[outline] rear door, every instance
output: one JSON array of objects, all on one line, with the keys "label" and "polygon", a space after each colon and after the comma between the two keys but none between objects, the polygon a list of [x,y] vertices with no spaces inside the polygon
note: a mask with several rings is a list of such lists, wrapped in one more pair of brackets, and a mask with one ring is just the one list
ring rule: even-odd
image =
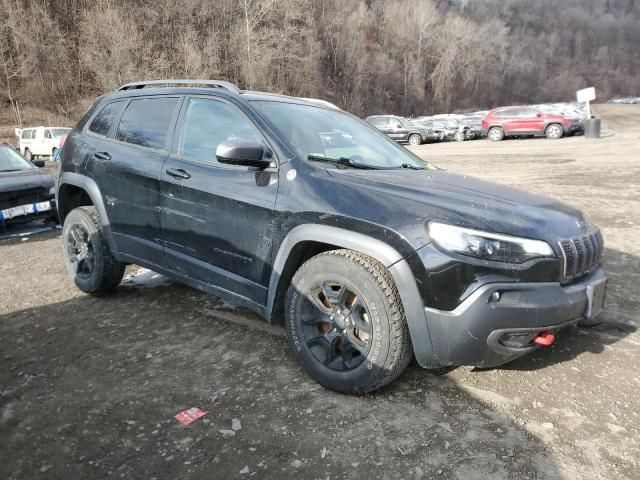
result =
[{"label": "rear door", "polygon": [[21,153],[24,154],[26,149],[29,149],[33,154],[33,146],[35,134],[35,129],[24,129],[21,134]]},{"label": "rear door", "polygon": [[388,131],[388,135],[395,140],[401,142],[407,140],[408,136],[408,130],[400,119],[396,118],[387,118]]},{"label": "rear door", "polygon": [[524,126],[523,119],[520,115],[520,108],[509,108],[498,111],[496,116],[499,118],[499,122],[503,125],[505,132],[512,133],[519,133],[523,132]]},{"label": "rear door", "polygon": [[273,215],[278,184],[276,171],[263,171],[252,167],[225,165],[216,161],[216,148],[222,142],[233,139],[258,141],[266,145],[266,140],[247,116],[236,106],[220,98],[191,96],[183,104],[173,153],[166,162],[161,175],[163,224],[165,251],[170,268],[180,274],[224,289],[262,304],[266,303],[266,297],[271,251],[270,233],[273,227]]},{"label": "rear door", "polygon": [[111,128],[108,137],[94,140],[93,156],[90,167],[102,193],[117,250],[123,253],[152,264],[164,266],[165,260],[161,238],[162,233],[160,207],[160,178],[163,164],[167,158],[181,100],[180,96],[163,95],[150,97],[135,97],[127,101],[117,123],[117,128]]}]

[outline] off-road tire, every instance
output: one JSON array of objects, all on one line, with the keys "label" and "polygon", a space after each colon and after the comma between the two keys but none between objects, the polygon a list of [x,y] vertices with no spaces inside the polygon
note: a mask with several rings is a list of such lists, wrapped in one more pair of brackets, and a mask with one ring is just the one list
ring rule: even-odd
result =
[{"label": "off-road tire", "polygon": [[563,134],[564,134],[562,126],[556,123],[555,123],[548,125],[545,130],[545,134],[546,138],[551,139],[557,139],[562,138]]},{"label": "off-road tire", "polygon": [[[109,292],[116,288],[122,280],[126,265],[113,257],[109,246],[99,217],[95,207],[83,206],[72,210],[65,219],[62,231],[63,247],[63,253],[66,265],[74,280],[77,287],[84,292],[97,295]],[[93,270],[83,277],[74,270],[69,249],[70,230],[76,225],[85,230],[92,245],[93,255]]]},{"label": "off-road tire", "polygon": [[408,143],[411,145],[418,145],[422,144],[422,139],[420,135],[418,134],[411,134],[408,139]]},{"label": "off-road tire", "polygon": [[491,141],[499,141],[503,140],[505,136],[504,129],[500,127],[492,127],[488,130],[487,134],[487,138]]},{"label": "off-road tire", "polygon": [[[413,357],[413,352],[403,307],[398,291],[389,271],[380,263],[371,257],[351,250],[342,249],[330,251],[314,256],[303,264],[294,275],[285,300],[285,319],[288,339],[296,358],[308,375],[325,387],[342,393],[361,394],[377,390],[393,381],[405,370]],[[356,292],[366,306],[372,335],[369,340],[371,346],[367,354],[362,356],[361,363],[351,370],[341,371],[334,370],[318,360],[307,343],[301,316],[303,305],[309,305],[313,290],[318,283],[326,281],[343,282]]]}]

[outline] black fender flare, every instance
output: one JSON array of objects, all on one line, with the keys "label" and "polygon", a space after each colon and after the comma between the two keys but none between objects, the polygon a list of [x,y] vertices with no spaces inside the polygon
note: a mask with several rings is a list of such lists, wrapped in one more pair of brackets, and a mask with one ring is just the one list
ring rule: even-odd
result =
[{"label": "black fender flare", "polygon": [[98,186],[93,179],[81,174],[73,172],[64,172],[60,175],[56,191],[56,205],[60,208],[59,197],[60,189],[65,185],[72,185],[85,191],[90,198],[99,216],[108,244],[112,251],[116,251],[115,244],[111,230],[110,222],[107,213],[102,195]]},{"label": "black fender flare", "polygon": [[398,289],[403,306],[415,355],[420,365],[426,368],[437,368],[441,366],[435,355],[430,334],[423,303],[412,272],[408,263],[399,252],[389,245],[380,240],[352,231],[330,226],[315,224],[304,224],[293,228],[286,236],[281,244],[274,261],[269,283],[266,311],[267,317],[271,318],[274,306],[276,292],[280,278],[290,253],[296,244],[305,241],[312,241],[335,245],[341,248],[351,249],[370,256],[382,263],[390,272]]}]

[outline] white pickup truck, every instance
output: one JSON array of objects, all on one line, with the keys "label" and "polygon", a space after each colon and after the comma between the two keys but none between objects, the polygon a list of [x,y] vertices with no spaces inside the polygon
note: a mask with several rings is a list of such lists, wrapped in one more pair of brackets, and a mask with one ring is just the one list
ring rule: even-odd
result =
[{"label": "white pickup truck", "polygon": [[19,141],[19,150],[26,159],[32,160],[40,156],[46,156],[53,157],[60,146],[61,139],[67,135],[71,130],[70,128],[54,127],[46,127],[40,126],[31,128],[15,129],[15,133]]}]

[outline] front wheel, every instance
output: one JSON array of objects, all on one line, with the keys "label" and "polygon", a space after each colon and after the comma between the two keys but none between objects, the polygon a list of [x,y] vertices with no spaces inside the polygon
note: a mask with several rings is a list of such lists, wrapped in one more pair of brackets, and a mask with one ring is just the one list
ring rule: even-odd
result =
[{"label": "front wheel", "polygon": [[549,139],[558,139],[562,137],[564,132],[563,133],[563,129],[560,125],[556,124],[551,124],[546,128],[545,132],[545,136]]},{"label": "front wheel", "polygon": [[77,287],[84,292],[94,294],[100,294],[108,292],[117,287],[123,277],[126,265],[116,260],[112,255],[95,207],[79,207],[72,210],[65,219],[62,232],[64,259]]},{"label": "front wheel", "polygon": [[27,160],[31,161],[34,160],[34,157],[30,150],[27,147],[24,151],[24,156]]},{"label": "front wheel", "polygon": [[404,371],[412,357],[412,349],[403,308],[397,289],[388,270],[375,259],[351,250],[334,250],[317,255],[303,264],[293,278],[286,297],[286,325],[289,342],[299,363],[312,378],[327,388],[344,393],[364,393],[376,390],[390,383]]},{"label": "front wheel", "polygon": [[410,145],[420,145],[422,142],[420,135],[416,134],[412,134],[411,136],[410,134],[408,141]]}]

